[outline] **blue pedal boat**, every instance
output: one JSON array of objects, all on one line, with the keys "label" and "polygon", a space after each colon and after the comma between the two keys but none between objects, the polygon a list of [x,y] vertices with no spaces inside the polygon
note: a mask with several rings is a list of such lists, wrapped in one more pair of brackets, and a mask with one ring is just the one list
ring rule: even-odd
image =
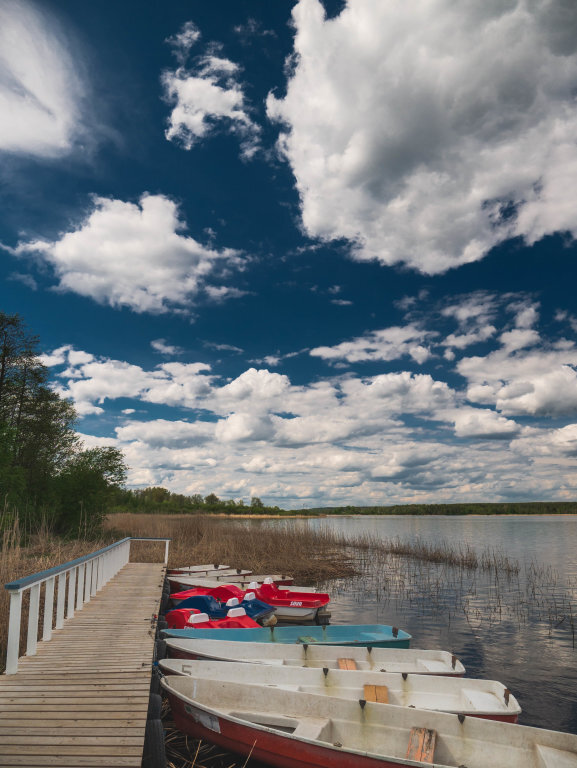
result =
[{"label": "blue pedal boat", "polygon": [[[206,613],[212,619],[219,619],[226,618],[230,606],[218,600],[214,597],[210,595],[194,595],[182,601],[177,605],[178,609],[197,609],[202,613]],[[243,607],[247,615],[255,621],[262,622],[274,614],[275,608],[268,604],[255,598],[256,599],[245,599],[237,603],[237,607]]]},{"label": "blue pedal boat", "polygon": [[163,636],[169,638],[199,638],[217,640],[313,645],[363,646],[382,647],[409,648],[411,635],[395,627],[376,624],[374,625],[339,625],[248,628],[203,629],[199,628],[173,629],[163,630]]}]

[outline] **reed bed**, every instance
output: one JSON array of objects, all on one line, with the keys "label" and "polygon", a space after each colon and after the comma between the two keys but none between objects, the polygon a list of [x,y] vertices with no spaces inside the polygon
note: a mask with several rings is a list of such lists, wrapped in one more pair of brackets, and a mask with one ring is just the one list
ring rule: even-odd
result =
[{"label": "reed bed", "polygon": [[[291,520],[284,521],[280,526],[261,525],[257,522],[206,516],[187,516],[135,514],[121,513],[109,516],[106,526],[109,531],[115,530],[118,535],[171,537],[169,556],[169,567],[177,567],[197,563],[225,563],[237,568],[251,570],[255,573],[277,573],[293,575],[299,584],[356,574],[356,559],[347,541],[325,528],[315,529],[300,525]],[[152,543],[134,543],[133,548],[140,560],[153,557]]]},{"label": "reed bed", "polygon": [[384,539],[376,535],[366,534],[357,537],[350,542],[357,550],[366,552],[370,555],[395,555],[438,564],[443,564],[457,568],[498,572],[509,575],[518,573],[520,568],[519,563],[505,554],[492,548],[486,548],[479,553],[466,542],[451,544],[447,542],[435,543],[424,541],[418,537],[402,540],[398,538]]}]

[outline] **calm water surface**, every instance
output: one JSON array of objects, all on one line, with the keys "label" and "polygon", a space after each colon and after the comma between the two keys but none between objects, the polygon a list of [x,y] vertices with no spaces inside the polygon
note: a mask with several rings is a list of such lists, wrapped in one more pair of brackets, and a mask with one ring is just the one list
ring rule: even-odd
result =
[{"label": "calm water surface", "polygon": [[407,557],[388,556],[387,562],[367,562],[358,578],[330,582],[324,585],[331,594],[332,623],[382,623],[395,625],[413,634],[412,648],[443,648],[455,652],[466,666],[468,676],[500,680],[511,689],[524,710],[519,723],[577,733],[577,651],[574,645],[573,620],[577,621],[577,516],[454,517],[450,516],[422,516],[374,517],[314,518],[297,522],[313,528],[327,527],[351,537],[367,533],[383,539],[419,540],[431,543],[446,543],[459,548],[464,542],[480,554],[488,550],[504,554],[520,566],[519,575],[509,576],[501,572],[465,569],[423,563]]}]

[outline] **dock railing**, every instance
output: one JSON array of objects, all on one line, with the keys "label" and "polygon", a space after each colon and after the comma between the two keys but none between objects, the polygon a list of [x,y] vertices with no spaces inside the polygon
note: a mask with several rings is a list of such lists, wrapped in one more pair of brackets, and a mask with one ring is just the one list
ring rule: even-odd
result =
[{"label": "dock railing", "polygon": [[26,647],[26,656],[35,655],[37,651],[41,595],[41,588],[44,583],[43,623],[41,641],[50,641],[54,629],[62,629],[65,619],[71,618],[113,577],[129,562],[131,541],[157,541],[165,543],[164,564],[168,562],[169,538],[127,537],[97,551],[55,567],[6,584],[4,588],[10,592],[10,608],[5,675],[17,673],[20,645],[23,592],[30,590]]}]

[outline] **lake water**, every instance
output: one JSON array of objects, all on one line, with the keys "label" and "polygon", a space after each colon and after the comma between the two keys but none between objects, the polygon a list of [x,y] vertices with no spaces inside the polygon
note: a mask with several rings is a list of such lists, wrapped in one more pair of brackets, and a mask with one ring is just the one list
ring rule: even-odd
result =
[{"label": "lake water", "polygon": [[454,652],[466,666],[468,676],[499,680],[509,687],[523,708],[519,723],[577,733],[577,657],[573,621],[577,622],[577,516],[395,516],[310,518],[297,523],[315,528],[327,527],[351,537],[366,533],[384,539],[445,544],[459,548],[464,542],[480,555],[489,551],[503,554],[520,567],[518,575],[509,576],[498,570],[466,569],[426,563],[411,558],[394,556],[366,563],[361,576],[351,579],[334,581],[323,585],[331,594],[332,623],[379,623],[395,625],[413,634],[413,648],[439,648]]},{"label": "lake water", "polygon": [[[512,691],[523,709],[519,723],[577,734],[577,654],[574,631],[577,620],[577,516],[336,516],[293,520],[249,520],[246,524],[261,530],[269,526],[297,525],[314,529],[327,528],[343,534],[349,540],[365,534],[382,541],[421,542],[462,550],[466,544],[481,558],[487,553],[508,558],[509,565],[519,565],[519,573],[505,573],[503,569],[463,568],[424,562],[410,557],[386,554],[364,558],[360,575],[315,585],[331,594],[331,623],[364,624],[392,624],[412,634],[411,648],[452,650],[465,665],[468,677],[500,680]],[[221,754],[210,766],[245,766],[245,759]],[[246,768],[268,768],[251,759]]]}]

